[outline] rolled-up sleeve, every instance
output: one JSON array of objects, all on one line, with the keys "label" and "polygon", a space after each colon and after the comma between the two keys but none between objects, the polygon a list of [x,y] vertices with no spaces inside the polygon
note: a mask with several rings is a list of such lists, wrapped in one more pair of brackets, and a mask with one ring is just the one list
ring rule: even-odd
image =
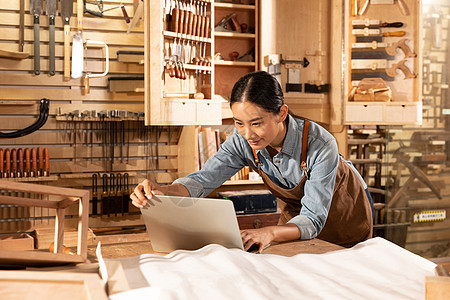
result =
[{"label": "rolled-up sleeve", "polygon": [[220,147],[217,153],[213,156],[209,158],[201,170],[195,172],[190,174],[185,177],[177,179],[172,183],[178,183],[184,185],[189,192],[191,197],[205,197],[215,189],[223,184],[227,180],[246,165],[243,153],[244,153],[243,149],[245,146],[239,138],[235,131]]}]

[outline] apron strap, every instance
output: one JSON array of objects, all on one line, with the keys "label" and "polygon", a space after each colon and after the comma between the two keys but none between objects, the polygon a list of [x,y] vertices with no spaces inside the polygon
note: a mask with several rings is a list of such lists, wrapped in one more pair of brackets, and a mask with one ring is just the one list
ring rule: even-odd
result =
[{"label": "apron strap", "polygon": [[305,120],[304,123],[304,125],[302,137],[302,152],[301,165],[301,169],[303,172],[306,177],[308,174],[308,169],[306,164],[307,152],[307,143],[309,128],[310,123],[309,120]]},{"label": "apron strap", "polygon": [[[307,142],[309,129],[310,121],[308,120],[304,120],[304,125],[302,137],[302,154],[301,169],[306,177],[308,169],[306,164],[307,152]],[[260,166],[260,161],[258,156],[255,150],[252,148],[253,155],[255,160],[255,164],[257,165],[259,172]]]}]

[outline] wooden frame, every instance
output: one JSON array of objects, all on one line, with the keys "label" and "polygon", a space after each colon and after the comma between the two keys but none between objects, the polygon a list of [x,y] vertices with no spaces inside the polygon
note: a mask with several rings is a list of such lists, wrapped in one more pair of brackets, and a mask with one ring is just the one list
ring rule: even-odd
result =
[{"label": "wooden frame", "polygon": [[103,283],[98,274],[84,273],[58,272],[24,271],[0,271],[0,288],[2,291],[2,296],[6,299],[26,299],[30,298],[39,299],[94,299],[103,300],[108,298]]},{"label": "wooden frame", "polygon": [[[63,252],[64,225],[65,209],[75,203],[79,203],[78,239],[77,248],[77,252],[78,258],[71,255],[72,261],[79,262],[85,261],[87,257],[87,241],[88,229],[89,207],[89,191],[85,190],[58,187],[26,183],[4,181],[0,180],[0,190],[14,191],[19,192],[33,193],[45,195],[58,196],[62,200],[46,200],[20,197],[16,197],[0,195],[0,204],[19,205],[45,208],[56,209],[55,232],[54,252],[61,256]],[[33,257],[38,260],[40,255],[47,255],[49,253],[36,253]],[[45,256],[44,259],[49,258]]]}]

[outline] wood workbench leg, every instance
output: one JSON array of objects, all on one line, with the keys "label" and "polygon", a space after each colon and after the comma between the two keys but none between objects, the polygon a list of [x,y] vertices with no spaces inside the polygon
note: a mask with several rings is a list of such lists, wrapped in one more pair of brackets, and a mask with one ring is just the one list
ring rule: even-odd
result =
[{"label": "wood workbench leg", "polygon": [[55,231],[54,245],[54,249],[53,252],[56,253],[63,253],[64,231],[64,230],[65,208],[59,208],[57,209],[56,210]]},{"label": "wood workbench leg", "polygon": [[83,259],[87,259],[87,241],[88,229],[89,207],[89,192],[84,196],[82,196],[79,202],[79,210],[78,233],[78,239],[77,254],[81,256]]}]

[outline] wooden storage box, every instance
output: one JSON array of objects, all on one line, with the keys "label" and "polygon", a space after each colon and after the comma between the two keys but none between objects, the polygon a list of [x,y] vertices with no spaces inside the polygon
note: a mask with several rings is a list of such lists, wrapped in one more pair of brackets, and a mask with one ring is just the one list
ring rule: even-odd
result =
[{"label": "wooden storage box", "polygon": [[0,238],[0,250],[33,250],[34,248],[34,241],[33,237],[28,234],[24,233],[18,233],[20,234],[15,234],[1,235]]}]

